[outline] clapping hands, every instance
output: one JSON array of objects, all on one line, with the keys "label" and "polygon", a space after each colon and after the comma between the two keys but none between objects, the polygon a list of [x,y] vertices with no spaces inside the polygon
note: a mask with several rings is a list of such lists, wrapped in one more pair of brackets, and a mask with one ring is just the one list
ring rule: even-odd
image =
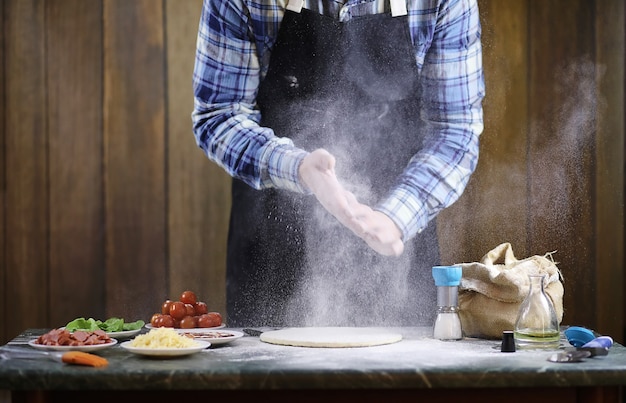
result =
[{"label": "clapping hands", "polygon": [[300,178],[303,183],[316,197],[320,204],[342,224],[362,239],[375,251],[386,256],[399,256],[404,250],[401,232],[394,222],[385,214],[374,210],[368,206],[360,203],[352,193],[343,188],[335,175],[335,158],[327,151],[323,149],[318,149],[309,154],[303,161],[299,169]]}]

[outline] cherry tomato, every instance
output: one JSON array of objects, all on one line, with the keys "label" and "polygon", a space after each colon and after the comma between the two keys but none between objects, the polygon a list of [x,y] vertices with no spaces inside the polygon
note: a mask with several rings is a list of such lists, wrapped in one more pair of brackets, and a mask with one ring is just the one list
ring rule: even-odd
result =
[{"label": "cherry tomato", "polygon": [[201,301],[199,301],[194,305],[195,315],[200,316],[200,315],[208,313],[208,308],[206,303]]},{"label": "cherry tomato", "polygon": [[162,315],[161,322],[161,327],[174,327],[174,322],[173,318],[169,315]]},{"label": "cherry tomato", "polygon": [[172,301],[168,299],[169,300],[164,301],[163,305],[162,303],[161,313],[168,316]]},{"label": "cherry tomato", "polygon": [[163,315],[159,313],[154,313],[151,318],[150,323],[153,327],[158,327],[157,324],[160,320]]},{"label": "cherry tomato", "polygon": [[207,328],[220,326],[222,323],[222,318],[220,314],[216,312],[211,312],[201,315],[198,319],[198,327]]},{"label": "cherry tomato", "polygon": [[187,311],[184,303],[180,301],[175,301],[171,304],[169,313],[173,319],[178,320],[180,320],[186,316]]},{"label": "cherry tomato", "polygon": [[190,304],[194,305],[197,301],[197,297],[196,294],[192,291],[187,290],[182,293],[180,299],[181,302]]},{"label": "cherry tomato", "polygon": [[214,324],[214,328],[215,327],[222,325],[222,317],[220,313],[216,312],[211,312],[207,313],[211,318]]},{"label": "cherry tomato", "polygon": [[203,314],[199,316],[197,321],[198,327],[203,328],[212,327],[211,324],[211,319],[207,314]]},{"label": "cherry tomato", "polygon": [[197,319],[193,316],[185,316],[180,322],[180,328],[186,329],[195,328],[197,325]]},{"label": "cherry tomato", "polygon": [[188,303],[185,303],[186,312],[186,316],[194,316],[195,314],[195,309],[193,305]]}]

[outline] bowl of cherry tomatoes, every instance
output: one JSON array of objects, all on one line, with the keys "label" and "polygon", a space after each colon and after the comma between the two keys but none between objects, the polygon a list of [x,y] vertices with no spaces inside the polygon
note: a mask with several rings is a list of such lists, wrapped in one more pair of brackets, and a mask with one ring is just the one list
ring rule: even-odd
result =
[{"label": "bowl of cherry tomatoes", "polygon": [[198,299],[196,293],[187,289],[181,294],[177,300],[166,299],[161,306],[161,311],[153,314],[150,321],[150,325],[154,328],[163,327],[168,327],[182,329],[205,328],[218,328],[224,326],[221,313],[209,311],[206,303]]}]

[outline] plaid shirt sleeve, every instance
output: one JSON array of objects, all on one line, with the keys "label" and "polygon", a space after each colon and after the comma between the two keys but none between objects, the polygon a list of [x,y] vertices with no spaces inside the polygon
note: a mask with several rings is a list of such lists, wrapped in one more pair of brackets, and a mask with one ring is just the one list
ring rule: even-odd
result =
[{"label": "plaid shirt sleeve", "polygon": [[267,45],[266,38],[271,37],[269,29],[277,29],[282,13],[274,2],[245,2],[258,9],[248,9],[243,0],[204,0],[199,26],[196,48],[196,57],[193,75],[194,107],[192,114],[193,130],[198,146],[204,150],[208,157],[233,177],[240,179],[252,187],[258,189],[274,187],[306,193],[298,179],[298,166],[307,153],[295,147],[290,139],[277,137],[271,129],[259,126],[260,114],[256,107],[255,100],[261,73],[260,55]]},{"label": "plaid shirt sleeve", "polygon": [[424,146],[411,160],[389,195],[376,208],[391,217],[401,230],[405,241],[422,231],[439,212],[453,203],[460,197],[477,165],[479,150],[479,137],[483,130],[482,101],[485,92],[482,65],[482,55],[478,7],[475,0],[460,0],[441,3],[448,7],[439,11],[431,43],[424,56],[421,72],[423,103],[421,119],[427,134]]}]

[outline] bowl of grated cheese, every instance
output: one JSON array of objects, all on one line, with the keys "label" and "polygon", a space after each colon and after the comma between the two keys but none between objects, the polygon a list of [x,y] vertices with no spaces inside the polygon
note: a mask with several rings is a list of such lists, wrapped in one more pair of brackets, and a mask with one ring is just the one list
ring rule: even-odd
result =
[{"label": "bowl of grated cheese", "polygon": [[120,346],[132,353],[143,355],[156,356],[178,356],[192,354],[203,350],[211,346],[210,342],[198,341],[180,334],[171,328],[153,328],[148,333],[139,335],[129,341],[122,343]]}]

